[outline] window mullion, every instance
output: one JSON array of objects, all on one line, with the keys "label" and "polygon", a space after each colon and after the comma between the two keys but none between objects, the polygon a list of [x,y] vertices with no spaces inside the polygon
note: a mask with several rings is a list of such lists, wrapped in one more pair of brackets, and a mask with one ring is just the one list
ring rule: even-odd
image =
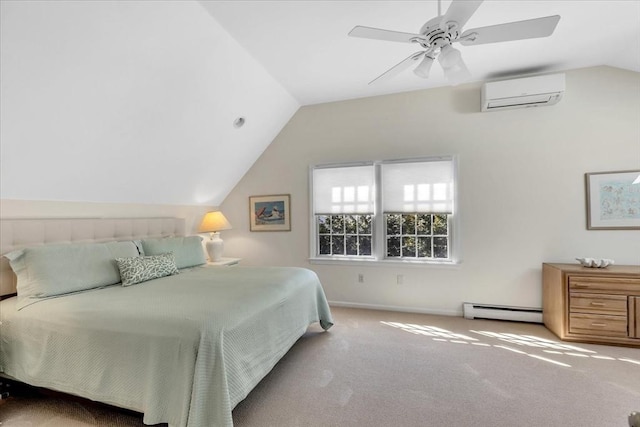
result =
[{"label": "window mullion", "polygon": [[382,188],[381,165],[377,162],[374,166],[374,176],[375,190],[373,226],[372,240],[372,244],[374,247],[373,254],[377,260],[386,259],[386,234],[384,217],[384,213],[382,210]]}]

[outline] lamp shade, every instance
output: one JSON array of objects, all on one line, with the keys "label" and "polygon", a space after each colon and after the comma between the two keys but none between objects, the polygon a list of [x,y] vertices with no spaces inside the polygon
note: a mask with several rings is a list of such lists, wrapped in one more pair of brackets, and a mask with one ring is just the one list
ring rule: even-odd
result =
[{"label": "lamp shade", "polygon": [[471,75],[464,62],[461,58],[456,65],[449,68],[443,68],[446,77],[448,81],[455,85],[459,84],[471,78]]},{"label": "lamp shade", "polygon": [[418,76],[424,78],[428,78],[430,70],[434,60],[432,57],[425,55],[425,56],[421,62],[416,68],[413,72]]},{"label": "lamp shade", "polygon": [[461,55],[460,51],[452,47],[451,45],[447,44],[442,47],[440,54],[438,57],[439,62],[444,69],[447,69],[455,66],[459,63],[461,59]]},{"label": "lamp shade", "polygon": [[201,232],[218,232],[218,231],[231,229],[232,227],[224,215],[219,211],[212,212],[208,212],[204,217],[199,227],[198,231]]}]

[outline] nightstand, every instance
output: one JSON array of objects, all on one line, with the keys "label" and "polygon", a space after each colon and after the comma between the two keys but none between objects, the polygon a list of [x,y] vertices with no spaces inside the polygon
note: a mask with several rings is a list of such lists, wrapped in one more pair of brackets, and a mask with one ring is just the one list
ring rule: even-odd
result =
[{"label": "nightstand", "polygon": [[238,265],[241,260],[241,258],[227,258],[223,257],[218,261],[212,262],[214,261],[209,261],[208,260],[207,265],[220,267]]}]

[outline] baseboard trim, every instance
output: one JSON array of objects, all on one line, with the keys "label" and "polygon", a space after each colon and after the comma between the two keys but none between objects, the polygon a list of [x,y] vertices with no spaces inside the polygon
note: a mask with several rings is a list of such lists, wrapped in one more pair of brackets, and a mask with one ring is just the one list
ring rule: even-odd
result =
[{"label": "baseboard trim", "polygon": [[462,317],[463,313],[462,310],[449,310],[426,308],[422,308],[397,306],[357,303],[340,301],[329,301],[329,306],[352,308],[370,309],[372,310],[389,311],[410,313],[425,314],[449,316],[455,316]]}]

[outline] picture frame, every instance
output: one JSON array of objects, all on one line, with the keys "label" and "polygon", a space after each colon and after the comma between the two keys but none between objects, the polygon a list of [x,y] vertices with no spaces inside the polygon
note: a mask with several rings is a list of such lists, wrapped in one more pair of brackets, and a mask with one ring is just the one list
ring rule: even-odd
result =
[{"label": "picture frame", "polygon": [[627,170],[625,171],[595,172],[585,174],[587,230],[640,230],[640,170]]},{"label": "picture frame", "polygon": [[291,231],[291,225],[290,194],[281,194],[277,195],[249,196],[250,231]]}]

